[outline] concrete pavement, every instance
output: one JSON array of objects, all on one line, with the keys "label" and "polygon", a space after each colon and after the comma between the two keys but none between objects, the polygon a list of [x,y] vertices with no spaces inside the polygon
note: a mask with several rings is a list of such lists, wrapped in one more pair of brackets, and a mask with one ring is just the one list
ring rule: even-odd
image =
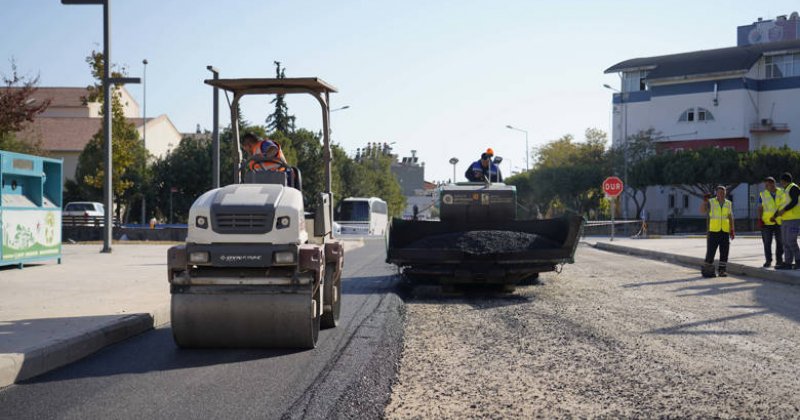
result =
[{"label": "concrete pavement", "polygon": [[[698,273],[705,257],[706,247],[706,240],[704,236],[680,236],[648,239],[615,238],[613,242],[607,237],[591,237],[583,238],[583,242],[598,249],[697,267]],[[729,274],[740,275],[795,285],[800,285],[800,270],[778,270],[761,267],[765,261],[762,242],[760,236],[737,236],[731,244],[727,269]]]},{"label": "concrete pavement", "polygon": [[[170,245],[130,244],[115,244],[111,254],[100,254],[101,245],[66,245],[62,247],[62,265],[51,262],[19,268],[0,266],[0,388],[38,375],[82,358],[104,347],[169,322],[169,285],[167,281],[166,254]],[[363,240],[344,240],[346,252],[363,245]]]}]

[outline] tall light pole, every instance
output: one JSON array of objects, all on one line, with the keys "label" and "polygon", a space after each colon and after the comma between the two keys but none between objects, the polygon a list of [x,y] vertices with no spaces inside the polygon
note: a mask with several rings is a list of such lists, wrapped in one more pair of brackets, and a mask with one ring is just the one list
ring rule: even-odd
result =
[{"label": "tall light pole", "polygon": [[506,128],[513,130],[522,132],[525,134],[526,154],[526,171],[530,170],[529,162],[530,152],[528,142],[528,131],[523,129],[517,128],[510,125],[506,125]]},{"label": "tall light pole", "polygon": [[[147,58],[142,60],[143,68],[143,76],[142,80],[143,88],[143,139],[144,157],[142,173],[143,180],[146,169],[147,152],[146,143],[146,128],[147,124],[146,109],[146,70],[148,62]],[[141,213],[141,222],[144,226],[146,223],[146,198],[144,192],[142,192]]]},{"label": "tall light pole", "polygon": [[453,174],[452,183],[456,183],[456,164],[460,161],[455,157],[454,157],[449,160],[449,163],[453,165]]},{"label": "tall light pole", "polygon": [[103,101],[104,164],[105,173],[103,190],[104,196],[104,228],[102,253],[110,253],[113,233],[113,186],[112,179],[113,169],[112,162],[113,152],[112,148],[111,89],[111,84],[141,83],[139,78],[110,78],[111,63],[110,54],[110,0],[60,0],[63,5],[103,5],[103,11]]},{"label": "tall light pole", "polygon": [[[220,154],[219,119],[219,88],[215,87],[213,89],[213,106],[212,147],[212,182],[213,188],[220,188]],[[206,68],[213,73],[213,77],[215,80],[219,79],[219,70],[209,64]]]},{"label": "tall light pole", "polygon": [[[623,149],[623,179],[624,189],[628,189],[628,181],[627,177],[628,171],[628,159],[627,118],[627,103],[625,102],[624,93],[608,84],[603,84],[603,87],[619,94],[620,100],[623,110],[621,117],[622,121],[620,127],[621,134],[619,144]],[[623,194],[623,218],[628,220],[628,194]]]}]

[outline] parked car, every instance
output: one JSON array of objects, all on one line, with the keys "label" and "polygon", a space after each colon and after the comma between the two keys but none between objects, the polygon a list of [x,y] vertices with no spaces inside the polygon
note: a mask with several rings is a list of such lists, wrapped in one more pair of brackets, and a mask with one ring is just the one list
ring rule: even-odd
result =
[{"label": "parked car", "polygon": [[62,214],[66,216],[104,216],[104,207],[102,203],[96,202],[70,202],[65,207]]},{"label": "parked car", "polygon": [[96,202],[69,202],[64,208],[62,212],[63,226],[103,226],[104,207],[102,203]]}]

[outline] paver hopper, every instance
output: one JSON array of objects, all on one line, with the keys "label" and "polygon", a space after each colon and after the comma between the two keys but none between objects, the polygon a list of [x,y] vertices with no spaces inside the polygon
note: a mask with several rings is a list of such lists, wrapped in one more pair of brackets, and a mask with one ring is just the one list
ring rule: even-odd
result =
[{"label": "paver hopper", "polygon": [[459,183],[442,187],[439,196],[440,221],[393,219],[388,240],[387,261],[400,267],[407,278],[418,283],[430,282],[441,284],[497,284],[511,287],[526,279],[537,276],[541,272],[554,271],[560,264],[572,262],[584,219],[572,213],[560,218],[541,220],[516,220],[516,188],[500,183]]}]

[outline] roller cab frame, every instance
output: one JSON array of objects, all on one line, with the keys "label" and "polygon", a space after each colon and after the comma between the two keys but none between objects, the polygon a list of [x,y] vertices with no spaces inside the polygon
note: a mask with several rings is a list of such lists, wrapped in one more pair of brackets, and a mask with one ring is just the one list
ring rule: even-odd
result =
[{"label": "roller cab frame", "polygon": [[[171,295],[172,330],[175,341],[181,347],[315,348],[321,327],[336,327],[341,309],[341,278],[344,260],[343,245],[332,236],[331,154],[329,134],[329,95],[337,90],[318,78],[252,79],[209,79],[204,83],[233,93],[231,117],[235,146],[234,184],[204,192],[190,208],[186,244],[175,246],[168,251],[168,273]],[[238,119],[239,102],[244,95],[308,94],[316,98],[322,109],[326,191],[313,198],[314,212],[307,211],[303,199],[300,169],[290,168],[281,172],[247,172],[248,162],[242,160]]]}]

